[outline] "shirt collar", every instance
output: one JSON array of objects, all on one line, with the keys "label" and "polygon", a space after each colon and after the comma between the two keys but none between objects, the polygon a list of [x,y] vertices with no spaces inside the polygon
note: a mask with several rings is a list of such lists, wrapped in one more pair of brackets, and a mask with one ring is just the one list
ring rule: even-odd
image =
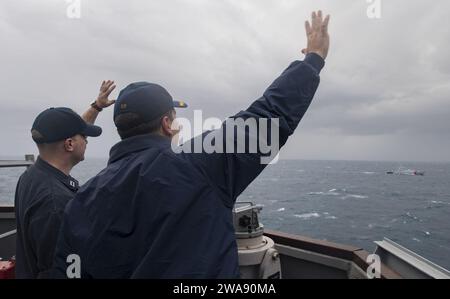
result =
[{"label": "shirt collar", "polygon": [[39,157],[38,156],[37,160],[34,165],[38,168],[52,175],[72,191],[75,192],[78,190],[79,186],[79,182],[75,179],[69,175],[70,176],[68,176],[58,169],[48,163],[41,158]]},{"label": "shirt collar", "polygon": [[108,165],[120,159],[129,154],[145,150],[149,148],[156,147],[164,148],[169,147],[171,143],[171,139],[167,137],[156,134],[147,134],[143,135],[140,135],[128,138],[121,141],[112,147],[110,151],[110,157],[108,163]]}]

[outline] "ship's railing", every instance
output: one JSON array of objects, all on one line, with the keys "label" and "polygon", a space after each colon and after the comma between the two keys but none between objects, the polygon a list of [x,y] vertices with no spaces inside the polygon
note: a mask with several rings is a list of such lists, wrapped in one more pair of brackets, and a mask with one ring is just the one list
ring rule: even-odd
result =
[{"label": "ship's railing", "polygon": [[[16,225],[15,221],[14,206],[0,206],[0,258],[3,257],[3,258],[14,255],[15,249],[15,243],[16,233],[15,229]],[[35,158],[33,154],[28,154],[24,156],[24,160],[0,160],[0,168],[29,167],[34,164]]]},{"label": "ship's railing", "polygon": [[15,255],[16,241],[16,236],[17,230],[13,230],[0,234],[0,260],[3,258],[8,259],[14,256]]},{"label": "ship's railing", "polygon": [[0,168],[22,167],[28,167],[34,164],[35,160],[35,159],[34,155],[25,155],[25,160],[0,160]]},{"label": "ship's railing", "polygon": [[393,269],[404,278],[413,279],[450,279],[450,271],[430,261],[410,250],[385,237],[383,241],[376,241],[377,247],[374,253],[380,256],[381,261],[389,267]]},{"label": "ship's railing", "polygon": [[7,259],[15,255],[16,239],[16,224],[14,210],[14,206],[0,206],[0,261],[2,258]]}]

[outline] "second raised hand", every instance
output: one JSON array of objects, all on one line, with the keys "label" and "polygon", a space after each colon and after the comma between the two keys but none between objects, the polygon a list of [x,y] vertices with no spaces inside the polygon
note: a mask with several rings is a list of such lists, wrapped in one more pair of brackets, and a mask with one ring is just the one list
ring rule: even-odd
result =
[{"label": "second raised hand", "polygon": [[106,80],[108,81],[103,81],[101,85],[100,90],[98,97],[96,101],[97,105],[101,108],[105,108],[110,106],[114,104],[116,100],[109,100],[109,97],[111,93],[116,87],[115,83],[111,80]]}]

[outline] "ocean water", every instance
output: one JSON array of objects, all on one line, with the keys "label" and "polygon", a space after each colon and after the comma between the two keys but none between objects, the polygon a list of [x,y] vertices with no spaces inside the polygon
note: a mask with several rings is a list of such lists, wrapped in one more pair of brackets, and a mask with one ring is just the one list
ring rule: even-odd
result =
[{"label": "ocean water", "polygon": [[[283,160],[274,165],[270,165],[247,189],[240,197],[238,201],[250,201],[264,205],[260,218],[266,228],[361,247],[372,252],[375,247],[373,241],[381,240],[386,237],[391,239],[444,267],[450,270],[450,163],[394,162],[326,161]],[[0,205],[13,204],[15,184],[23,169],[0,169]],[[105,167],[107,161],[91,159],[82,163],[74,169],[72,175],[82,183]],[[395,170],[401,166],[426,171],[425,176],[387,175],[386,171]]]}]

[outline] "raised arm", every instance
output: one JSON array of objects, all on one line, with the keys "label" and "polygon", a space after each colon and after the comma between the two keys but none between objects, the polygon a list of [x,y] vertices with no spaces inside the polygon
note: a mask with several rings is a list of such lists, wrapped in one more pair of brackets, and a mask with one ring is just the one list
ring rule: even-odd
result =
[{"label": "raised arm", "polygon": [[[235,149],[239,147],[239,130],[245,137],[246,141],[244,151],[217,153],[198,153],[184,154],[186,158],[190,160],[213,186],[217,187],[218,193],[222,195],[224,203],[231,208],[237,198],[245,189],[261,172],[267,164],[263,162],[266,152],[262,151],[261,144],[270,144],[277,143],[271,148],[276,150],[269,155],[273,157],[293,133],[309,106],[318,87],[320,79],[319,74],[324,65],[324,59],[327,55],[329,46],[328,26],[329,16],[323,19],[322,12],[312,13],[312,23],[306,22],[305,26],[308,40],[307,47],[301,51],[307,55],[303,61],[295,61],[267,88],[262,97],[252,103],[248,109],[239,113],[225,121],[221,129],[207,132],[188,143],[192,149],[199,137],[204,141],[208,139],[222,140],[226,144],[231,143]],[[236,132],[231,140],[227,135],[230,130],[227,125],[230,121],[237,119],[257,123],[257,130],[251,130],[244,126],[232,130]],[[270,120],[276,120],[278,124],[275,131],[263,129],[261,119],[273,124]],[[257,142],[258,146],[257,151],[252,151],[249,145],[252,140]]]}]

